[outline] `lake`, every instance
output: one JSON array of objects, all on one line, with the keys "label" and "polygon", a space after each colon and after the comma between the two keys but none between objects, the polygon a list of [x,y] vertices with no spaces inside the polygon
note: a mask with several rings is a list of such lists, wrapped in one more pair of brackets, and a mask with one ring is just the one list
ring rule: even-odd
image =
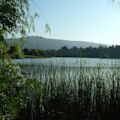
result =
[{"label": "lake", "polygon": [[[108,59],[90,58],[45,58],[40,59],[15,59],[14,58],[13,63],[18,64],[24,64],[21,69],[25,76],[30,79],[36,79],[42,82],[47,85],[48,88],[52,86],[49,85],[52,83],[57,83],[55,84],[68,82],[69,83],[65,83],[70,85],[70,88],[73,88],[78,85],[79,81],[87,81],[88,83],[94,81],[95,83],[92,84],[94,84],[97,82],[95,81],[102,81],[107,89],[111,87],[114,79],[116,82],[120,77],[120,59]],[[94,87],[94,85],[92,86]]]},{"label": "lake", "polygon": [[36,65],[45,65],[49,66],[47,65],[59,66],[74,67],[84,66],[89,67],[94,67],[98,66],[105,67],[119,67],[120,65],[120,59],[108,59],[92,58],[58,58],[52,57],[54,58],[41,58],[43,59],[37,58],[33,59],[29,58],[21,59],[15,59],[14,58],[13,63],[17,64],[21,63],[19,64]]}]

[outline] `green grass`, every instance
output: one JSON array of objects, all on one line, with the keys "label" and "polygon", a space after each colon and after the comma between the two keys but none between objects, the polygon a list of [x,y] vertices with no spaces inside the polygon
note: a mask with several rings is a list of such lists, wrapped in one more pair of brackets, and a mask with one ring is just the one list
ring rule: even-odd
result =
[{"label": "green grass", "polygon": [[[8,100],[7,102],[3,100],[1,102],[1,106],[7,108],[8,110],[5,109],[4,112],[9,110],[14,119],[12,120],[70,120],[119,120],[120,116],[119,114],[120,108],[120,67],[103,67],[99,66],[93,67],[83,67],[82,63],[80,67],[73,67],[57,66],[49,65],[51,66],[40,65],[36,65],[32,64],[30,65],[21,65],[22,73],[24,77],[20,77],[13,76],[16,70],[13,70],[8,77],[1,72],[0,72],[1,80],[6,81],[5,84],[0,83],[9,87],[4,88],[5,93],[10,91],[11,92],[10,96],[7,94],[6,100]],[[25,78],[26,82],[24,84],[22,88],[21,86],[18,93],[16,90],[16,84],[18,80],[23,80],[21,79]],[[22,101],[23,106],[25,103],[25,106],[21,108],[21,104],[19,104],[19,101]],[[13,112],[11,113],[10,109],[15,108]],[[6,103],[5,107],[2,103]],[[11,71],[11,68],[7,69]],[[10,104],[14,102],[16,104]],[[13,78],[10,77],[12,74]],[[17,102],[15,101],[17,97]],[[10,89],[9,86],[12,86]]]},{"label": "green grass", "polygon": [[[43,101],[45,111],[41,114],[43,120],[87,120],[85,119],[92,120],[119,120],[120,100],[120,68],[118,67],[104,68],[99,66],[95,67],[66,67],[54,66],[52,65],[48,67],[48,66],[39,65],[37,66],[31,65],[33,66],[28,66],[26,70],[31,77],[32,79],[32,77],[38,80],[42,83],[43,90],[43,94],[44,102]],[[33,72],[30,71],[33,70]]]}]

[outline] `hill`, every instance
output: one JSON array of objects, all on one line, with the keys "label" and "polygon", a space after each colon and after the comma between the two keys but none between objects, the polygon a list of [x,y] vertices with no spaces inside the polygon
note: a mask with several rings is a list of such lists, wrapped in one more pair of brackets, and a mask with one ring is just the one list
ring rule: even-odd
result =
[{"label": "hill", "polygon": [[[35,36],[31,36],[27,37],[27,40],[25,45],[24,48],[31,49],[37,49],[50,50],[52,49],[57,50],[64,46],[68,46],[66,47],[71,48],[74,46],[80,48],[80,47],[85,48],[90,46],[93,47],[99,47],[100,45],[104,45],[102,44],[94,43],[90,42],[78,41],[62,40],[58,39],[52,39],[46,38]],[[14,39],[13,41],[9,40],[7,40],[9,44],[13,45],[14,43]],[[18,38],[18,42],[22,41],[20,40],[22,39]]]}]

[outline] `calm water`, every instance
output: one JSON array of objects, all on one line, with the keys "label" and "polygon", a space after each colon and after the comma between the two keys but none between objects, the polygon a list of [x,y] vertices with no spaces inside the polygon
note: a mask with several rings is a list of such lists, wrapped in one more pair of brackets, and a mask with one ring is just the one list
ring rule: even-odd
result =
[{"label": "calm water", "polygon": [[35,65],[34,64],[38,65],[42,64],[43,65],[48,65],[61,66],[74,67],[85,66],[94,67],[96,66],[109,67],[115,66],[118,67],[120,66],[120,59],[107,59],[91,58],[46,58],[42,59],[44,58],[40,59],[31,59],[27,58],[29,59],[17,59],[13,60],[13,63],[18,64],[18,63],[22,64],[26,64],[31,65],[31,64]]},{"label": "calm water", "polygon": [[[120,76],[120,59],[102,59],[84,58],[47,58],[45,59],[19,59],[13,60],[13,63],[18,64],[18,63],[23,64],[25,64],[26,65],[22,67],[22,72],[25,73],[26,77],[31,78],[29,79],[34,78],[44,82],[46,81],[48,82],[52,79],[58,81],[64,80],[71,81],[79,80],[81,77],[82,75],[83,79],[90,80],[94,79],[94,80],[98,79],[99,76],[102,80],[106,81],[108,80],[111,84],[112,77],[110,76],[117,76],[115,79]],[[71,84],[73,83],[71,82],[70,82]]]}]

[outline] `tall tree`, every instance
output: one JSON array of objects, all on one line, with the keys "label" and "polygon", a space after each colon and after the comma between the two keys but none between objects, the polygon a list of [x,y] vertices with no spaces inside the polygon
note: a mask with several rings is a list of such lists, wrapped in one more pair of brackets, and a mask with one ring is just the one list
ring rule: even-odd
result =
[{"label": "tall tree", "polygon": [[[6,59],[6,55],[8,57],[9,55],[7,53],[7,48],[8,50],[7,43],[5,41],[5,36],[9,34],[14,35],[17,33],[21,33],[22,37],[24,37],[25,39],[26,33],[26,29],[29,28],[30,24],[33,23],[34,23],[33,17],[30,16],[29,11],[29,0],[0,0],[0,54],[1,58]],[[22,56],[22,49],[21,52],[20,51],[20,46],[18,45],[17,47],[19,51],[21,54],[20,56]],[[31,21],[32,19],[32,23]]]},{"label": "tall tree", "polygon": [[22,32],[20,33],[25,32],[24,29],[27,25],[28,27],[28,17],[26,17],[30,14],[28,14],[29,6],[28,0],[0,0],[0,38],[3,39],[3,36],[8,33],[10,34],[14,34],[12,33],[15,32],[19,31]]}]

